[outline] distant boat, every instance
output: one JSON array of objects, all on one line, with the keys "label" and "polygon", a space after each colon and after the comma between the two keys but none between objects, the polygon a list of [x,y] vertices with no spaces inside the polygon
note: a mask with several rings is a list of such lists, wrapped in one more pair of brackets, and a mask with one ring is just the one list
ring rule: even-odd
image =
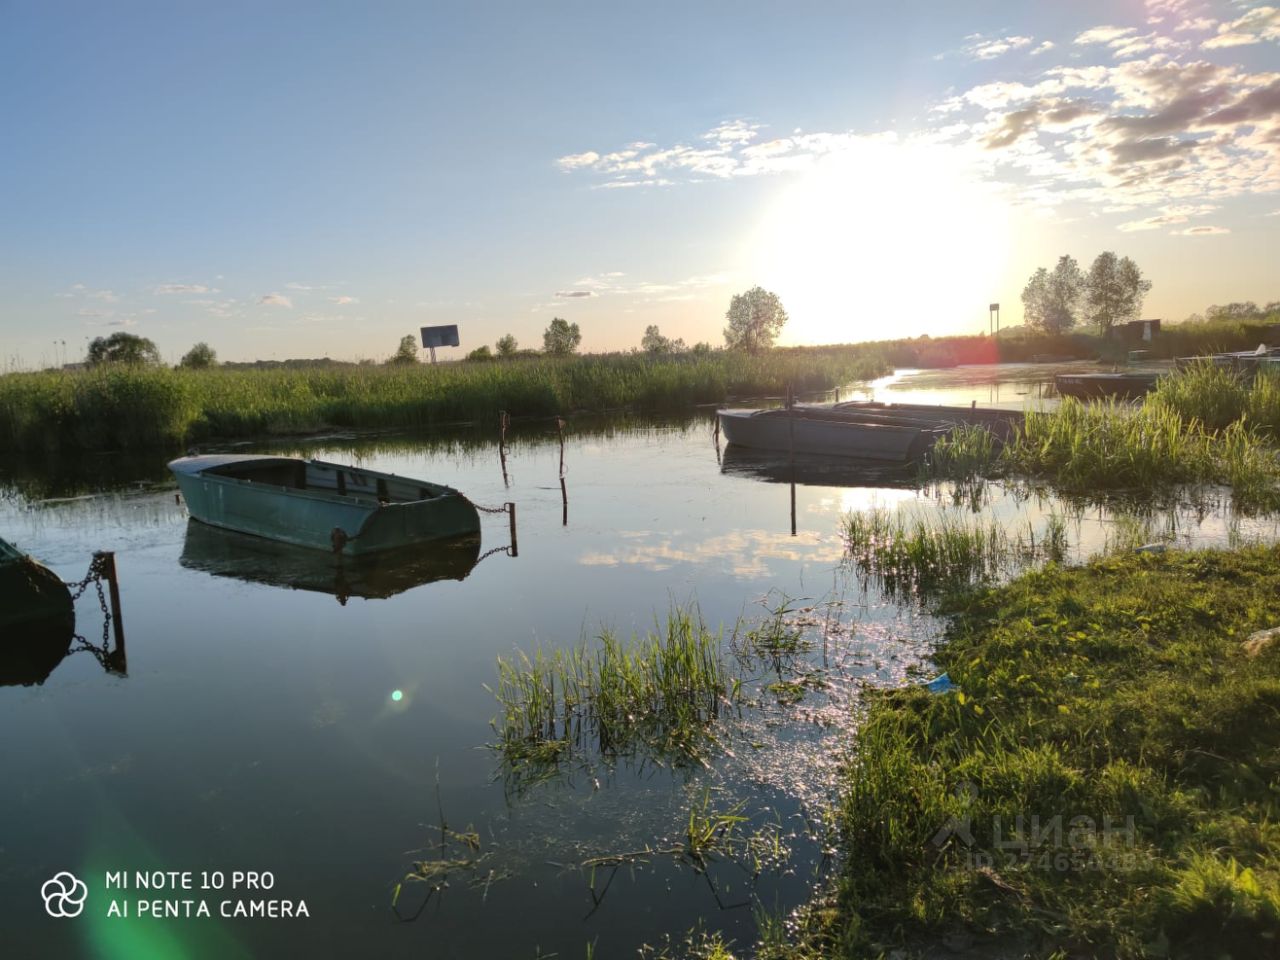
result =
[{"label": "distant boat", "polygon": [[424,584],[442,580],[465,580],[479,560],[480,538],[475,535],[359,557],[349,558],[217,528],[192,520],[188,525],[180,565],[216,576],[281,588],[330,594],[343,603],[351,596],[367,599],[387,598]]},{"label": "distant boat", "polygon": [[1137,399],[1154,389],[1161,375],[1157,373],[1084,373],[1080,374],[1059,374],[1054,377],[1055,388],[1060,396],[1084,399],[1115,398],[1120,399]]},{"label": "distant boat", "polygon": [[169,463],[188,506],[191,517],[206,524],[290,544],[356,557],[423,542],[478,534],[480,527],[476,507],[463,495],[451,487],[345,465],[280,456],[210,455],[180,458]]},{"label": "distant boat", "polygon": [[797,404],[789,408],[754,410],[723,410],[719,412],[720,429],[728,443],[757,449],[859,458],[863,460],[901,463],[921,458],[939,438],[962,424],[984,424],[1002,440],[1023,417],[1022,412],[961,407],[852,401],[830,405]]}]

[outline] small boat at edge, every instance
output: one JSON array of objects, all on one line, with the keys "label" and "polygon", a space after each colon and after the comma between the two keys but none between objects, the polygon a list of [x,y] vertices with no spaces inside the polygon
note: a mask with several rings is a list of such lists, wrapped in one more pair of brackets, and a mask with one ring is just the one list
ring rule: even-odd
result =
[{"label": "small boat at edge", "polygon": [[462,493],[448,486],[340,464],[280,456],[248,455],[207,455],[185,457],[169,462],[192,518],[210,525],[287,543],[355,557],[423,542],[478,534],[480,527],[477,509]]}]

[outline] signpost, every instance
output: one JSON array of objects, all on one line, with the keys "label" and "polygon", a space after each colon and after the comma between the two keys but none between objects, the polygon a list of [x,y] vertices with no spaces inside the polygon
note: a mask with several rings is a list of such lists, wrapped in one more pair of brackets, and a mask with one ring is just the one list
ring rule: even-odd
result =
[{"label": "signpost", "polygon": [[441,325],[443,326],[421,327],[420,332],[423,347],[429,350],[432,364],[436,363],[435,348],[440,347],[451,346],[456,347],[460,345],[458,325]]},{"label": "signpost", "polygon": [[989,334],[999,334],[1000,320],[999,316],[1000,305],[997,301],[989,304]]}]

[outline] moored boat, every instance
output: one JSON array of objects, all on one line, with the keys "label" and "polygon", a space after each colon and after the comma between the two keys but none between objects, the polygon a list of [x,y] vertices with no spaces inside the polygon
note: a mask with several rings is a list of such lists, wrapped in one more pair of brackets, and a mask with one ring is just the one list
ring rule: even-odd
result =
[{"label": "moored boat", "polygon": [[0,626],[26,624],[52,619],[73,618],[73,605],[69,589],[57,574],[6,541],[0,538],[0,605]]},{"label": "moored boat", "polygon": [[477,509],[462,493],[448,486],[345,465],[280,456],[209,455],[184,457],[170,463],[192,518],[210,525],[300,546],[358,556],[434,540],[472,535],[480,531]]},{"label": "moored boat", "polygon": [[1055,388],[1060,396],[1084,399],[1114,398],[1119,399],[1137,399],[1154,389],[1161,375],[1157,373],[1100,373],[1059,374],[1054,377]]},{"label": "moored boat", "polygon": [[720,429],[728,443],[752,448],[792,453],[846,456],[870,461],[905,462],[921,458],[939,438],[962,424],[982,424],[1003,439],[1022,418],[1021,412],[987,409],[852,401],[830,405],[797,404],[789,408],[757,410],[723,410],[719,412]]}]

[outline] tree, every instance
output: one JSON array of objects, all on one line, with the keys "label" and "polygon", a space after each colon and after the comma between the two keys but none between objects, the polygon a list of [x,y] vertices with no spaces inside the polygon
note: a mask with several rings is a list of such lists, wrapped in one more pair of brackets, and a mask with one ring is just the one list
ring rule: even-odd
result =
[{"label": "tree", "polygon": [[543,335],[544,343],[544,351],[549,354],[559,356],[566,356],[574,353],[581,341],[581,334],[577,323],[570,323],[560,318],[553,318]]},{"label": "tree", "polygon": [[1143,299],[1152,287],[1151,281],[1145,279],[1137,265],[1128,257],[1118,258],[1112,251],[1100,253],[1091,266],[1085,284],[1085,312],[1088,319],[1105,335],[1115,324],[1140,318]]},{"label": "tree", "polygon": [[481,346],[468,353],[466,357],[466,361],[489,361],[493,359],[493,354],[487,344]]},{"label": "tree", "polygon": [[726,315],[728,325],[723,331],[727,347],[755,353],[771,347],[781,329],[787,322],[788,316],[776,294],[757,286],[733,297]]},{"label": "tree", "polygon": [[1085,278],[1074,258],[1065,255],[1060,257],[1053,271],[1040,268],[1034,273],[1022,293],[1025,323],[1029,326],[1047,334],[1062,334],[1075,324],[1076,316],[1084,290]]},{"label": "tree", "polygon": [[495,345],[498,357],[503,358],[510,358],[516,354],[518,347],[518,343],[515,337],[508,333],[499,338]]},{"label": "tree", "polygon": [[216,352],[205,342],[198,342],[180,360],[179,367],[193,369],[204,369],[217,364]]},{"label": "tree", "polygon": [[412,364],[419,363],[417,339],[412,335],[405,335],[401,339],[397,350],[387,362],[391,364]]},{"label": "tree", "polygon": [[105,363],[148,364],[160,364],[160,356],[156,346],[151,339],[122,332],[117,332],[106,338],[99,337],[94,339],[89,346],[86,361],[90,366]]},{"label": "tree", "polygon": [[651,355],[663,355],[681,352],[685,351],[685,344],[681,338],[672,339],[661,335],[658,325],[649,325],[646,329],[641,341],[641,348]]}]

